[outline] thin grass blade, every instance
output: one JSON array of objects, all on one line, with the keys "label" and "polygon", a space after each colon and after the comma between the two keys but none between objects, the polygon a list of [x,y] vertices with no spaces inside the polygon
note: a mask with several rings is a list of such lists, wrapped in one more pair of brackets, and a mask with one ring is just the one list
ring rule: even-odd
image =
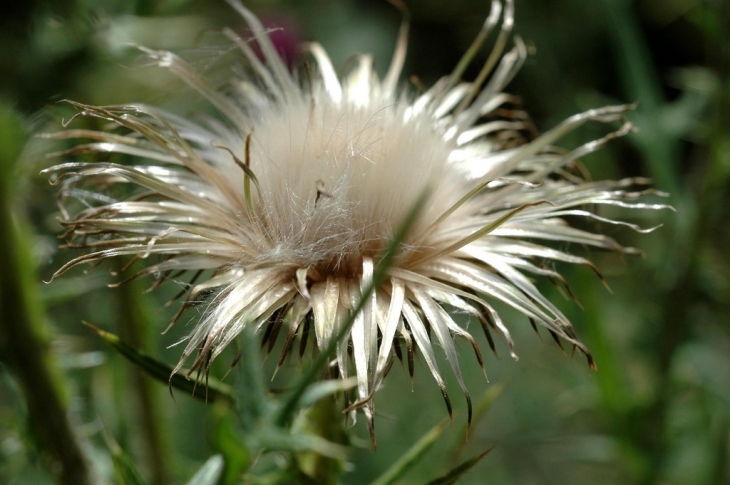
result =
[{"label": "thin grass blade", "polygon": [[337,345],[349,331],[354,323],[357,315],[363,308],[374,290],[381,285],[387,276],[387,272],[394,260],[402,243],[417,220],[430,192],[427,187],[421,194],[405,218],[395,236],[384,252],[375,268],[371,284],[365,288],[357,305],[350,313],[339,330],[333,337],[325,348],[321,350],[317,357],[301,378],[294,386],[289,395],[283,398],[281,406],[275,416],[274,421],[278,426],[282,426],[291,419],[300,405],[303,396],[312,383],[317,381],[336,351]]},{"label": "thin grass blade", "polygon": [[407,451],[387,470],[370,485],[388,485],[395,484],[400,479],[419,461],[438,439],[450,421],[446,418],[430,430]]},{"label": "thin grass blade", "polygon": [[195,398],[211,402],[216,401],[223,401],[232,403],[235,399],[232,392],[231,387],[215,379],[209,378],[203,383],[199,383],[184,376],[182,372],[174,373],[172,367],[134,348],[120,339],[117,335],[100,329],[93,325],[86,322],[82,322],[104,340],[115,350],[131,362],[138,366],[153,378],[169,385],[171,389],[177,389]]},{"label": "thin grass blade", "polygon": [[426,485],[452,485],[479,462],[483,458],[495,448],[491,447],[483,452],[465,461],[450,471],[445,475],[430,482]]}]

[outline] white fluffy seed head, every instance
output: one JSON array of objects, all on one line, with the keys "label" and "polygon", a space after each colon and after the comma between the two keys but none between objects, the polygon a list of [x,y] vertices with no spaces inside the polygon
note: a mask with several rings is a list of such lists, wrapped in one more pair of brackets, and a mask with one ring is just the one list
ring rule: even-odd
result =
[{"label": "white fluffy seed head", "polygon": [[[642,230],[636,226],[594,215],[586,207],[601,205],[658,210],[667,206],[632,202],[651,190],[630,191],[646,180],[587,182],[574,163],[632,128],[621,116],[630,106],[606,107],[573,116],[538,138],[529,137],[525,116],[502,89],[518,70],[527,51],[521,42],[489,67],[494,69],[487,85],[462,83],[459,79],[467,59],[429,91],[416,96],[396,89],[406,45],[403,27],[392,65],[382,84],[375,75],[369,57],[362,57],[350,75],[340,81],[322,47],[309,45],[319,70],[301,86],[279,57],[257,18],[234,0],[230,0],[249,25],[264,57],[263,64],[247,42],[227,31],[251,64],[252,79],[236,80],[238,99],[215,91],[186,63],[171,53],[145,50],[151,58],[198,90],[220,111],[225,121],[194,122],[144,105],[99,107],[75,104],[82,114],[114,123],[122,132],[64,131],[50,137],[92,139],[62,156],[84,151],[115,152],[137,157],[132,166],[109,163],[63,163],[46,171],[63,173],[62,198],[79,198],[86,207],[72,216],[65,208],[68,246],[91,251],[65,264],[54,277],[79,264],[120,256],[163,256],[130,278],[189,270],[194,276],[181,311],[202,303],[205,310],[188,342],[176,371],[194,354],[194,367],[208,365],[247,325],[267,336],[288,335],[276,369],[283,365],[296,338],[312,327],[320,350],[334,338],[370,283],[381,251],[388,246],[425,189],[430,193],[383,284],[366,299],[344,339],[337,343],[335,372],[344,377],[357,376],[356,398],[373,431],[374,396],[397,354],[412,363],[413,352],[420,353],[452,410],[434,349],[440,346],[472,410],[452,335],[467,339],[484,367],[477,342],[446,310],[453,307],[479,321],[491,346],[491,330],[502,334],[512,352],[512,340],[493,303],[504,303],[591,357],[565,316],[534,286],[533,277],[544,276],[567,287],[567,283],[553,267],[556,261],[594,266],[588,260],[551,247],[550,243],[573,243],[633,253],[606,236],[571,227],[565,217],[585,217]],[[553,148],[554,142],[588,121],[623,123],[617,131],[568,151]],[[490,59],[499,59],[512,27],[512,0],[506,1],[502,30]],[[471,55],[500,18],[501,2],[496,0]],[[130,184],[133,195],[119,201],[111,198],[109,188],[117,184]]]}]

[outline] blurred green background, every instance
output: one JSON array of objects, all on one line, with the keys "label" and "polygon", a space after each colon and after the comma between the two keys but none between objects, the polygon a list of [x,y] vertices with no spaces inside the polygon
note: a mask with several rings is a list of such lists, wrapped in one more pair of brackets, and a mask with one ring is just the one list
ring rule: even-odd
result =
[{"label": "blurred green background", "polygon": [[[581,248],[572,250],[595,261],[612,287],[610,294],[588,268],[561,267],[585,309],[563,299],[548,283],[541,286],[572,321],[597,360],[598,372],[590,372],[582,359],[566,357],[548,338],[541,343],[524,318],[505,309],[505,319],[514,335],[520,360],[513,362],[500,342],[501,361],[487,355],[487,384],[466,347],[461,347],[469,389],[485,406],[466,442],[463,433],[467,414],[455,382],[449,382],[456,418],[422,462],[405,476],[403,483],[427,483],[467,457],[496,446],[459,484],[730,484],[730,101],[730,3],[725,0],[516,0],[516,32],[536,50],[508,90],[520,96],[538,128],[544,131],[573,113],[608,104],[638,102],[630,117],[641,130],[583,160],[595,179],[646,176],[667,193],[677,212],[621,212],[622,218],[645,226],[664,225],[647,236],[611,226],[599,229],[646,252],[646,257],[622,257]],[[141,375],[79,322],[86,319],[170,363],[176,364],[181,348],[171,346],[189,330],[183,324],[169,334],[159,335],[176,309],[158,310],[176,288],[144,294],[145,281],[113,290],[106,287],[113,279],[105,267],[87,275],[75,270],[48,286],[42,283],[70,257],[57,251],[59,227],[54,191],[38,171],[54,163],[43,155],[56,147],[33,134],[58,130],[74,111],[58,100],[69,99],[92,105],[150,102],[184,113],[198,109],[196,96],[166,73],[146,67],[131,43],[180,52],[214,80],[229,75],[227,57],[236,58],[218,31],[225,25],[245,34],[243,22],[224,1],[212,0],[34,0],[7,5],[0,19],[0,316],[0,484],[42,484],[75,479],[60,472],[60,463],[74,463],[79,448],[92,463],[99,484],[111,479],[112,463],[102,435],[105,428],[131,456],[149,483],[184,483],[211,454],[231,446],[231,411],[178,394],[173,402],[164,386]],[[295,61],[298,41],[319,40],[344,73],[352,53],[373,52],[381,69],[388,67],[401,15],[384,0],[247,1],[268,25],[286,28],[281,41]],[[348,484],[369,484],[447,413],[425,365],[419,362],[413,392],[406,371],[394,368],[377,398],[378,452],[371,452],[362,421],[351,431],[354,449],[341,480]],[[428,85],[450,71],[473,39],[488,13],[488,2],[471,0],[414,0],[406,73]],[[601,127],[586,127],[563,141],[568,148],[606,133]],[[486,47],[465,77],[471,80],[490,50]]]}]

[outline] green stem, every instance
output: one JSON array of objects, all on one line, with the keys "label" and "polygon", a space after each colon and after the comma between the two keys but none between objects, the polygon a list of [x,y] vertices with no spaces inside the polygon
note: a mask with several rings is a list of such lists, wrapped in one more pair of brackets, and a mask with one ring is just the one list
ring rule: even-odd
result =
[{"label": "green stem", "polygon": [[[161,425],[161,420],[157,397],[150,378],[137,365],[129,365],[127,370],[131,379],[131,387],[132,393],[130,397],[135,403],[135,414],[133,418],[136,422],[135,428],[139,430],[138,434],[140,449],[136,456],[145,466],[149,471],[149,480],[152,485],[168,483],[169,479],[169,471],[166,466],[164,434]],[[146,328],[154,323],[148,314],[144,300],[141,296],[143,288],[137,280],[120,287],[118,295],[121,308],[121,318],[118,324],[120,336],[135,348],[147,348],[149,340]]]},{"label": "green stem", "polygon": [[0,106],[0,218],[3,222],[3,228],[0,232],[0,311],[4,319],[0,328],[0,358],[8,363],[21,386],[27,403],[29,422],[34,438],[56,476],[58,483],[65,485],[85,485],[91,483],[87,464],[78,440],[68,419],[67,410],[58,385],[61,376],[52,365],[45,328],[45,319],[37,289],[39,278],[35,270],[28,248],[33,246],[30,236],[17,217],[18,212],[13,208],[14,165],[23,144],[25,134],[21,124],[12,111]]},{"label": "green stem", "polygon": [[[325,398],[318,401],[313,407],[308,410],[307,415],[316,431],[316,435],[330,442],[344,445],[348,444],[347,435],[344,428],[345,417],[342,413],[341,403],[332,398]],[[338,483],[344,468],[341,460],[323,455],[319,453],[298,454],[298,462],[303,471],[318,484],[325,485],[334,485]]]}]

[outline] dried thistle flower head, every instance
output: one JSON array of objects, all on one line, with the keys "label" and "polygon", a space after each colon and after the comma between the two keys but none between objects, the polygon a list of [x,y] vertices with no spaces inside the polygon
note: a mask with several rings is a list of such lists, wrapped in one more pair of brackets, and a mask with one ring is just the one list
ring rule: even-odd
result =
[{"label": "dried thistle flower head", "polygon": [[[133,156],[134,164],[69,162],[46,170],[61,177],[61,204],[69,247],[91,250],[60,268],[54,277],[77,265],[120,256],[156,260],[129,279],[151,274],[160,282],[188,271],[192,276],[178,316],[195,305],[204,309],[183,353],[178,369],[195,353],[192,369],[208,366],[247,325],[262,333],[270,351],[279,334],[285,338],[278,366],[282,365],[298,338],[302,349],[311,330],[320,349],[336,334],[370,282],[379,257],[427,186],[431,190],[384,281],[368,298],[345,339],[338,343],[332,366],[334,374],[357,377],[357,400],[372,430],[374,396],[395,358],[406,359],[412,376],[414,354],[420,353],[452,411],[434,347],[440,346],[465,395],[471,420],[471,405],[453,338],[464,338],[473,348],[480,366],[484,365],[476,338],[451,317],[448,308],[464,312],[479,322],[493,350],[492,330],[502,335],[512,350],[510,333],[492,304],[505,303],[592,359],[565,316],[533,284],[531,276],[542,276],[567,286],[552,262],[577,263],[596,268],[587,260],[551,246],[574,243],[628,253],[635,252],[610,238],[570,226],[563,218],[578,216],[637,227],[596,215],[587,208],[603,205],[657,209],[665,206],[631,202],[646,193],[644,179],[598,182],[586,180],[576,161],[632,129],[622,115],[630,106],[607,107],[575,115],[542,135],[533,137],[527,117],[503,89],[525,60],[526,46],[516,37],[511,51],[503,52],[513,27],[513,3],[496,1],[470,52],[451,74],[420,95],[398,85],[406,49],[407,23],[403,24],[392,63],[383,81],[376,78],[370,56],[361,56],[348,76],[339,79],[325,51],[317,44],[307,45],[317,68],[302,80],[292,74],[277,53],[258,19],[238,2],[230,0],[253,32],[250,40],[226,31],[248,61],[249,77],[233,80],[226,95],[212,89],[188,64],[170,52],[145,51],[156,64],[171,71],[209,100],[224,117],[194,121],[145,105],[96,107],[75,103],[80,115],[101,118],[114,126],[106,131],[67,130],[52,137],[92,139],[61,156],[79,152],[117,153]],[[569,151],[554,147],[557,140],[580,125],[590,122],[620,122],[616,132]],[[496,45],[477,81],[459,80],[471,57],[502,18]],[[69,198],[81,201],[86,208],[70,215],[62,203]]]}]

